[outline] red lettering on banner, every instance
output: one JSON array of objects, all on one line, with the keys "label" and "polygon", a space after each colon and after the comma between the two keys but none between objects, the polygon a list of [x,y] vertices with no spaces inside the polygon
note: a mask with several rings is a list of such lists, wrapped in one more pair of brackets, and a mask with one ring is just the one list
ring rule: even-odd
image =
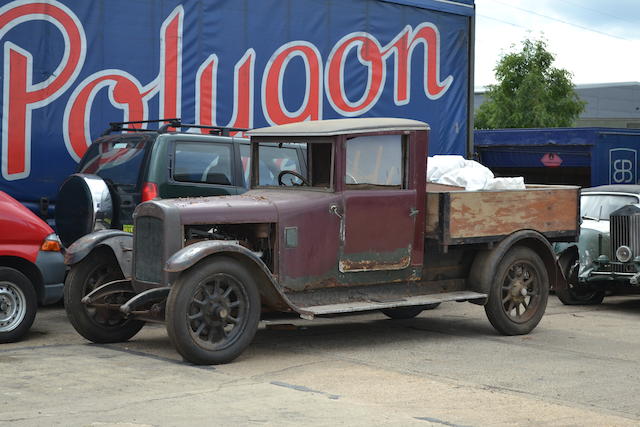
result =
[{"label": "red lettering on banner", "polygon": [[[386,78],[386,66],[379,43],[371,34],[359,32],[350,34],[342,38],[334,47],[328,58],[328,65],[326,75],[326,84],[329,100],[333,108],[339,113],[345,116],[357,116],[366,112],[376,104],[382,92]],[[352,48],[357,48],[358,58],[361,64],[365,65],[368,69],[367,84],[363,95],[357,102],[351,102],[346,96],[344,76],[344,66],[348,54]]]},{"label": "red lettering on banner", "polygon": [[181,67],[182,61],[182,43],[181,45],[184,12],[182,6],[178,6],[164,22],[161,29],[161,44],[160,71],[159,82],[161,87],[160,96],[160,118],[181,118],[181,101],[182,71]]},{"label": "red lettering on banner", "polygon": [[[272,55],[263,73],[262,88],[262,100],[263,110],[266,120],[272,125],[276,125],[307,120],[317,120],[321,118],[322,114],[322,60],[319,52],[315,46],[307,42],[301,41],[296,41],[285,44]],[[303,59],[305,67],[305,80],[306,84],[303,102],[297,111],[291,113],[285,106],[283,96],[284,74],[288,64],[296,55]]]},{"label": "red lettering on banner", "polygon": [[[274,125],[306,120],[322,119],[325,93],[332,108],[340,115],[350,117],[362,115],[375,106],[384,91],[388,60],[394,59],[394,100],[396,105],[410,104],[412,56],[416,48],[423,48],[424,56],[423,89],[427,99],[436,100],[443,96],[454,82],[451,74],[440,81],[441,57],[440,36],[437,26],[427,22],[415,27],[407,26],[383,48],[374,36],[366,32],[355,32],[342,37],[333,47],[325,64],[316,46],[310,42],[297,40],[283,44],[271,56],[261,75],[262,81],[255,82],[256,52],[251,47],[235,65],[233,97],[223,102],[233,102],[232,114],[227,127],[252,128],[254,124],[254,87],[260,83],[262,113],[267,122]],[[33,62],[31,53],[8,41],[4,43],[2,142],[2,175],[5,180],[27,179],[31,170],[31,148],[32,112],[54,101],[74,84],[83,66],[87,47],[83,28],[77,17],[57,0],[16,0],[0,7],[0,39],[13,28],[25,22],[41,20],[56,26],[64,40],[64,52],[58,66],[45,81],[33,83]],[[64,140],[69,154],[78,161],[91,141],[90,126],[92,105],[104,88],[112,106],[123,111],[124,121],[148,119],[148,102],[158,95],[158,118],[181,117],[184,8],[180,4],[165,18],[160,30],[160,61],[157,76],[143,86],[133,75],[121,70],[109,69],[96,72],[75,87],[65,108],[63,127]],[[219,60],[217,55],[211,54],[196,71],[195,120],[201,124],[218,126],[216,112],[219,106],[217,87]],[[305,85],[302,101],[295,111],[290,111],[285,104],[283,95],[289,81],[290,62],[299,58],[304,62],[304,75],[294,77],[304,79]],[[364,91],[358,100],[350,100],[354,96],[348,89],[353,76],[363,81]],[[359,61],[354,68],[348,58]],[[355,69],[345,70],[347,63]]]},{"label": "red lettering on banner", "polygon": [[141,121],[147,118],[147,105],[141,84],[132,76],[120,70],[105,70],[89,77],[78,86],[72,94],[65,110],[63,129],[65,144],[70,155],[78,162],[91,142],[90,125],[90,117],[91,107],[98,91],[103,88],[108,87],[111,104],[124,110],[124,121]]},{"label": "red lettering on banner", "polygon": [[[227,126],[237,128],[249,129],[253,127],[253,112],[255,53],[254,49],[249,49],[245,54],[236,64],[234,70],[234,93],[233,100],[234,104],[232,116]],[[198,101],[196,105],[196,118],[199,124],[214,126],[219,126],[216,118],[218,61],[217,55],[211,55],[198,69],[196,84],[196,97]],[[201,133],[207,133],[207,129],[202,129]],[[235,135],[236,131],[230,134]]]},{"label": "red lettering on banner", "polygon": [[432,100],[438,99],[447,91],[453,80],[453,76],[449,76],[440,82],[440,37],[437,27],[429,23],[423,23],[413,30],[408,25],[384,50],[385,59],[394,53],[395,72],[394,79],[394,97],[396,105],[404,105],[410,102],[411,71],[411,60],[414,49],[421,43],[424,47],[424,92],[427,97]]},{"label": "red lettering on banner", "polygon": [[85,36],[78,18],[65,6],[54,0],[41,3],[34,3],[23,1],[15,1],[0,8],[0,39],[10,30],[21,23],[33,20],[43,20],[54,24],[63,35],[65,47],[64,55],[59,65],[44,82],[32,84],[32,58],[30,54],[14,44],[7,42],[4,49],[5,58],[4,71],[2,134],[2,174],[5,180],[14,180],[29,177],[31,165],[31,112],[52,102],[64,92],[76,78],[84,62],[86,45]]}]

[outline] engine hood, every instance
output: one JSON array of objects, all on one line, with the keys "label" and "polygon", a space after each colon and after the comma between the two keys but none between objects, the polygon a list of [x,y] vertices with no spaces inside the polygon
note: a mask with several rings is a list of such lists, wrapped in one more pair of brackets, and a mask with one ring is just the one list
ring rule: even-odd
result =
[{"label": "engine hood", "polygon": [[244,223],[263,223],[267,222],[274,223],[279,220],[279,214],[285,211],[290,214],[297,211],[304,210],[306,206],[322,199],[328,199],[336,196],[331,193],[308,191],[282,190],[251,190],[241,195],[188,198],[158,200],[144,203],[140,206],[139,213],[149,210],[153,204],[164,209],[168,209],[177,211],[182,224]]}]

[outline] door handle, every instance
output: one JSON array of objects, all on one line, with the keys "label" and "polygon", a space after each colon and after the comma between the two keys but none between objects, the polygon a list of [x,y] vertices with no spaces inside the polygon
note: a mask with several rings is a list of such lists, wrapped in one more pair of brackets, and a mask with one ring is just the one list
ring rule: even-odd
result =
[{"label": "door handle", "polygon": [[420,211],[412,207],[409,210],[409,216],[412,217],[416,216]]},{"label": "door handle", "polygon": [[332,213],[341,219],[343,218],[343,214],[339,211],[338,206],[334,204],[331,204],[329,208],[330,213]]}]

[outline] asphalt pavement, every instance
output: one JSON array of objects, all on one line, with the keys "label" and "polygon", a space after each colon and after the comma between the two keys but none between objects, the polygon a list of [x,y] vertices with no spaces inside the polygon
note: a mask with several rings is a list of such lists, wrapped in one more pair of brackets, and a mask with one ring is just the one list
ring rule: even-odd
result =
[{"label": "asphalt pavement", "polygon": [[105,345],[90,344],[72,329],[61,306],[41,309],[32,330],[23,342],[0,345],[0,425],[23,426],[206,426],[296,425],[333,426],[337,425],[496,426],[531,425],[574,426],[640,425],[640,296],[608,297],[603,305],[590,307],[566,307],[551,295],[547,312],[538,328],[527,336],[503,337],[492,329],[481,307],[466,303],[446,303],[411,320],[388,320],[381,312],[308,321],[293,317],[264,320],[253,343],[234,363],[203,368],[183,362],[172,347],[162,324],[150,324],[128,343]]}]

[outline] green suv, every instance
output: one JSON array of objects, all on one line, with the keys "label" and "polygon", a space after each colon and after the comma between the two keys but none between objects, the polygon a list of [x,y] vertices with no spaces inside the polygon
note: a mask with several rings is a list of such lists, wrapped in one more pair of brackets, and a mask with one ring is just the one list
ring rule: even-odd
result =
[{"label": "green suv", "polygon": [[[115,259],[120,268],[115,272],[128,278],[133,212],[137,205],[148,200],[171,198],[234,195],[244,193],[249,186],[250,148],[248,139],[232,136],[229,133],[245,131],[241,129],[184,124],[177,118],[151,121],[111,123],[109,129],[93,142],[79,163],[77,172],[65,180],[59,191],[55,213],[56,229],[64,245],[69,248],[75,241],[75,255],[83,258],[98,249]],[[260,159],[260,176],[276,185],[281,171],[288,170],[304,174],[307,168],[303,149],[295,144],[274,144],[268,151],[268,156]],[[156,131],[138,128],[149,123],[163,123]],[[83,237],[97,230],[106,230],[98,237]],[[293,175],[286,175],[285,180],[297,180]]]}]

